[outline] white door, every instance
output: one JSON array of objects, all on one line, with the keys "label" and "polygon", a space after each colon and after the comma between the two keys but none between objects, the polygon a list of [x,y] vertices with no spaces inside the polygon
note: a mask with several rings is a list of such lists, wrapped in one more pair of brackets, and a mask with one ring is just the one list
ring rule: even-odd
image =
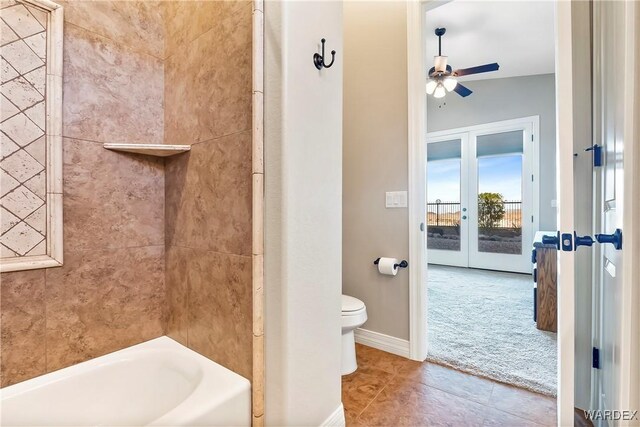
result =
[{"label": "white door", "polygon": [[467,267],[469,262],[468,251],[468,151],[468,132],[461,132],[432,137],[427,140],[427,244],[429,263]]},{"label": "white door", "polygon": [[[596,192],[595,196],[596,212],[595,233],[612,235],[622,228],[623,198],[624,112],[625,87],[623,78],[611,78],[610,70],[623,70],[625,57],[625,4],[621,2],[593,2],[594,58],[593,88],[594,98],[594,143],[602,146],[603,160],[602,166],[594,168]],[[596,247],[596,300],[595,344],[599,348],[600,368],[595,371],[594,400],[597,409],[602,410],[620,409],[619,393],[621,333],[624,327],[621,323],[622,291],[622,251],[610,243],[602,243]],[[601,425],[608,425],[608,421],[600,420]]]},{"label": "white door", "polygon": [[537,156],[535,148],[537,141],[538,117],[529,117],[428,134],[427,143],[427,246],[429,263],[527,273],[531,272],[530,255],[533,236],[537,228],[536,165]]},{"label": "white door", "polygon": [[470,218],[469,257],[469,266],[475,268],[530,273],[531,269],[530,255],[534,230],[534,221],[533,206],[534,202],[533,179],[533,122],[524,122],[518,125],[498,126],[471,132],[469,153],[472,157],[469,175]]}]

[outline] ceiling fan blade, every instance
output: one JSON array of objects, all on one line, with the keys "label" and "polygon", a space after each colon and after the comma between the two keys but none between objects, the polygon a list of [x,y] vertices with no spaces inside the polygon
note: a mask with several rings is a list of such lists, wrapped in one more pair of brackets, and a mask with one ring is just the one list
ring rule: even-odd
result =
[{"label": "ceiling fan blade", "polygon": [[459,83],[452,89],[461,96],[464,97],[468,96],[473,93],[471,90],[464,86]]},{"label": "ceiling fan blade", "polygon": [[498,63],[490,63],[492,64],[487,64],[468,68],[455,70],[453,73],[454,76],[462,76],[481,73],[496,71],[500,68]]}]

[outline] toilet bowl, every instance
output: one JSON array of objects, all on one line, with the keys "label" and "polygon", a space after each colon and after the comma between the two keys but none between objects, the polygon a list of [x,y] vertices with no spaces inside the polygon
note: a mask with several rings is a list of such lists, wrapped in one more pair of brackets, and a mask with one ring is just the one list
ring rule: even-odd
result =
[{"label": "toilet bowl", "polygon": [[355,329],[359,327],[365,323],[367,319],[366,307],[364,303],[358,299],[347,295],[342,295],[342,354],[341,371],[342,375],[347,375],[354,372],[357,368],[354,333]]}]

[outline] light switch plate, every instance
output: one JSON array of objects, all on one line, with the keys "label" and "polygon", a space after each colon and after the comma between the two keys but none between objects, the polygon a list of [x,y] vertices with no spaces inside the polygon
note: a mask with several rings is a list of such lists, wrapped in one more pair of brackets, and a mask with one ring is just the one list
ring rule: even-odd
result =
[{"label": "light switch plate", "polygon": [[392,192],[386,192],[385,197],[385,208],[407,208],[407,191],[394,191]]}]

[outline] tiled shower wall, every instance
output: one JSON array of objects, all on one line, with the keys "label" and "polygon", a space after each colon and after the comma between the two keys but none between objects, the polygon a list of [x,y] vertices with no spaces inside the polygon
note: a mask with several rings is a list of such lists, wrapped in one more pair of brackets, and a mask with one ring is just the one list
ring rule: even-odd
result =
[{"label": "tiled shower wall", "polygon": [[251,119],[252,97],[252,2],[172,2],[166,3],[165,119],[165,143],[192,144],[191,153],[170,159],[166,164],[166,202],[167,298],[169,306],[168,335],[195,350],[248,378],[252,378],[252,164],[252,128]]},{"label": "tiled shower wall", "polygon": [[1,386],[8,385],[162,335],[166,318],[164,288],[164,165],[162,161],[140,156],[118,154],[102,148],[102,142],[163,143],[164,31],[162,16],[156,2],[94,2],[62,2],[65,8],[63,112],[64,188],[64,267],[1,274],[1,341]]},{"label": "tiled shower wall", "polygon": [[[198,2],[68,1],[65,5],[63,133],[64,139],[64,267],[1,274],[1,386],[8,385],[166,334],[248,378],[252,378],[252,227],[251,214],[252,100],[251,74],[252,2]],[[108,151],[101,147],[106,142],[192,144],[192,152],[165,160]]]}]

